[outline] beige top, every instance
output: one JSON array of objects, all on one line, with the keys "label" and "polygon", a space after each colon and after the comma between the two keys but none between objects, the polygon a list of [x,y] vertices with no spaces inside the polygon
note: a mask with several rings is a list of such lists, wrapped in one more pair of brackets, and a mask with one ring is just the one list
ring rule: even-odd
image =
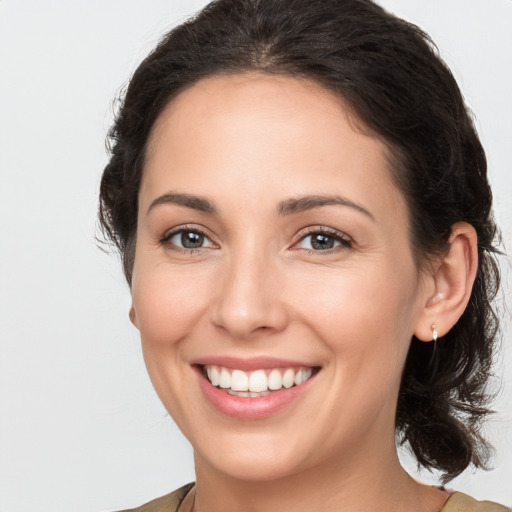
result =
[{"label": "beige top", "polygon": [[[194,484],[191,483],[169,494],[156,499],[146,504],[134,509],[126,510],[120,512],[191,512],[193,505],[194,491]],[[511,508],[505,507],[496,503],[487,501],[478,501],[463,493],[455,492],[448,498],[446,503],[439,512],[512,512]]]}]

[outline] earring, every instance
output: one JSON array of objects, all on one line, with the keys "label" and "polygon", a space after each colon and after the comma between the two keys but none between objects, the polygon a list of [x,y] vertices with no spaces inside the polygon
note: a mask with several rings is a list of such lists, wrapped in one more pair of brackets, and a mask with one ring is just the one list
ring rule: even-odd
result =
[{"label": "earring", "polygon": [[433,343],[432,351],[429,363],[429,365],[431,368],[433,373],[431,374],[433,375],[436,373],[438,365],[437,348],[437,346],[438,332],[436,327],[434,323],[431,327],[432,331]]}]

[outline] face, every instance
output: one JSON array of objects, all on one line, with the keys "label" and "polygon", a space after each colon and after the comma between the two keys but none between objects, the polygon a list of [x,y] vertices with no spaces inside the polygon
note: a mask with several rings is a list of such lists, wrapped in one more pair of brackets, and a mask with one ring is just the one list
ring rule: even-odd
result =
[{"label": "face", "polygon": [[144,356],[151,380],[162,402],[195,449],[196,463],[237,478],[269,480],[370,455],[394,446],[394,418],[401,373],[412,334],[420,316],[425,297],[410,247],[407,207],[389,172],[385,146],[376,138],[361,133],[340,100],[317,85],[287,77],[244,74],[204,79],[178,96],[161,114],[151,134],[140,194],[137,239],[133,278],[131,319],[140,331]]}]

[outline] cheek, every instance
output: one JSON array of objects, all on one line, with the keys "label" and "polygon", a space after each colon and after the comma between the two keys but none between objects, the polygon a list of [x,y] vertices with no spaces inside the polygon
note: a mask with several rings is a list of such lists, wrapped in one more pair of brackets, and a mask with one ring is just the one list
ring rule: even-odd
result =
[{"label": "cheek", "polygon": [[211,295],[204,273],[190,267],[177,269],[158,264],[151,266],[141,264],[139,268],[135,267],[132,289],[132,299],[137,318],[145,364],[154,388],[160,399],[180,428],[185,431],[189,430],[183,422],[188,415],[187,406],[178,397],[187,395],[190,376],[188,365],[183,364],[183,340],[195,330],[201,329],[207,307],[207,298]]},{"label": "cheek", "polygon": [[135,268],[132,290],[132,299],[143,344],[163,348],[173,345],[192,331],[207,306],[208,297],[211,293],[207,271],[190,267],[177,270],[171,268],[163,269],[161,264],[154,266],[152,270],[145,269],[139,273]]},{"label": "cheek", "polygon": [[364,268],[347,268],[334,270],[327,276],[304,274],[295,281],[301,285],[297,287],[297,309],[302,312],[304,322],[317,333],[330,350],[341,357],[336,359],[337,364],[345,365],[356,372],[363,366],[373,365],[376,371],[382,368],[396,368],[395,374],[400,373],[406,355],[413,330],[417,289],[414,284],[416,280],[413,265],[393,266],[365,265]]}]

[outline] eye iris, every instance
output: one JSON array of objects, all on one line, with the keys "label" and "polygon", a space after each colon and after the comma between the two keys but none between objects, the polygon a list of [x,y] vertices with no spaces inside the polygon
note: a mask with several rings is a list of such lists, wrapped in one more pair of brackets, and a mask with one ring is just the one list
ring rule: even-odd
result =
[{"label": "eye iris", "polygon": [[198,248],[202,246],[204,242],[204,235],[190,231],[186,231],[181,234],[181,242],[183,247],[190,249]]},{"label": "eye iris", "polygon": [[312,248],[318,250],[325,250],[333,248],[335,241],[333,237],[327,235],[321,234],[312,235],[311,244]]}]

